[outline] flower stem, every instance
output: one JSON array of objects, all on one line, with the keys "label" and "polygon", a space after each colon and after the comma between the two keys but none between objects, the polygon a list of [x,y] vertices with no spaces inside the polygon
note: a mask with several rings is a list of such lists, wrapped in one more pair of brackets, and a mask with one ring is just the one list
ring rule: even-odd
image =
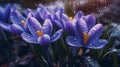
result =
[{"label": "flower stem", "polygon": [[117,61],[118,57],[117,59],[117,53],[115,52],[113,53],[114,63],[114,67],[118,67],[118,59]]},{"label": "flower stem", "polygon": [[40,55],[36,52],[39,50],[35,50],[31,45],[27,45],[31,48],[32,51],[38,59],[40,62],[41,67],[44,67],[46,64],[43,60],[41,56],[38,56]]}]

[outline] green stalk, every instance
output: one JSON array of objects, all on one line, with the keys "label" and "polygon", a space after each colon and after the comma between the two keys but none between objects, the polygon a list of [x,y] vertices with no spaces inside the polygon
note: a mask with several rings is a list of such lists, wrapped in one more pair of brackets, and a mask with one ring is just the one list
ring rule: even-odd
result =
[{"label": "green stalk", "polygon": [[39,50],[35,50],[31,45],[27,45],[31,48],[32,51],[38,59],[40,62],[41,67],[45,67],[46,64],[43,60],[41,56],[37,53],[38,51]]},{"label": "green stalk", "polygon": [[118,67],[118,59],[117,61],[118,57],[117,59],[117,53],[115,51],[113,54],[114,63],[114,67]]}]

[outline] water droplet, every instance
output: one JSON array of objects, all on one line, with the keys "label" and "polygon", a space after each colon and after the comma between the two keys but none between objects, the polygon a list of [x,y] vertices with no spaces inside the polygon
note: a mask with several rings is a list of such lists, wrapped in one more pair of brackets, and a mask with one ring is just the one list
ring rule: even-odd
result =
[{"label": "water droplet", "polygon": [[91,46],[93,44],[88,44]]},{"label": "water droplet", "polygon": [[75,10],[74,13],[76,13]]},{"label": "water droplet", "polygon": [[55,37],[57,35],[52,35]]},{"label": "water droplet", "polygon": [[74,38],[75,41],[78,39]]},{"label": "water droplet", "polygon": [[27,37],[29,38],[30,36],[28,33]]},{"label": "water droplet", "polygon": [[93,28],[94,31],[97,29]]}]

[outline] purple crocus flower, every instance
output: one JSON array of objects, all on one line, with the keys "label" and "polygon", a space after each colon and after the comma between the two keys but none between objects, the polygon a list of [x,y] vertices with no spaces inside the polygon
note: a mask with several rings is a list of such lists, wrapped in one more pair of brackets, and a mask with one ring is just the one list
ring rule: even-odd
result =
[{"label": "purple crocus flower", "polygon": [[[10,18],[12,22],[12,24],[5,23],[1,23],[0,26],[2,28],[5,30],[9,31],[15,34],[19,35],[24,31],[28,31],[27,26],[27,21],[25,17],[16,9],[13,8],[12,12],[11,10],[11,14]],[[28,17],[33,15],[31,14],[29,14]]]},{"label": "purple crocus flower", "polygon": [[[0,5],[0,28],[2,28],[3,29],[4,27],[4,31],[5,30],[9,31],[9,27],[8,29],[9,25],[7,24],[10,18],[11,6],[12,5],[8,4],[4,7],[6,8],[2,8]],[[4,25],[6,26],[3,26]]]},{"label": "purple crocus flower", "polygon": [[2,8],[0,5],[0,21],[7,22],[9,21],[11,9],[11,5],[9,4],[8,4],[4,7],[6,8]]},{"label": "purple crocus flower", "polygon": [[86,15],[88,16],[84,16],[84,17],[79,19],[76,24],[75,29],[76,27],[75,36],[68,36],[66,39],[66,41],[69,45],[77,47],[82,47],[94,49],[99,49],[104,47],[108,42],[107,41],[103,39],[99,39],[100,35],[101,36],[103,29],[103,28],[102,24],[96,24],[95,26],[95,21],[96,23],[95,18],[93,15]]},{"label": "purple crocus flower", "polygon": [[57,12],[54,14],[54,20],[53,21],[58,28],[61,28],[67,30],[67,28],[70,28],[66,26],[70,25],[68,24],[73,25],[77,22],[77,20],[83,16],[83,13],[81,11],[77,12],[75,16],[74,15],[74,19],[73,17],[68,17],[62,10]]},{"label": "purple crocus flower", "polygon": [[53,42],[57,40],[61,37],[63,30],[61,29],[56,32],[52,35],[53,26],[52,25],[51,21],[48,19],[45,20],[43,24],[43,26],[39,23],[40,22],[33,17],[29,17],[31,18],[28,18],[28,28],[30,32],[30,33],[23,32],[21,35],[23,39],[24,40],[29,43],[34,43],[39,44],[43,46],[49,45],[51,41],[52,42]]},{"label": "purple crocus flower", "polygon": [[52,16],[51,15],[51,14],[44,5],[40,4],[39,5],[35,13],[35,18],[42,23],[41,21],[45,22],[44,21],[45,19]]}]

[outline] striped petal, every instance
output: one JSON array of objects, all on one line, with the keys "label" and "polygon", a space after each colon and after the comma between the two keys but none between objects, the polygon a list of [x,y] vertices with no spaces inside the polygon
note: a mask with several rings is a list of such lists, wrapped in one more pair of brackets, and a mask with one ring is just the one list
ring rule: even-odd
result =
[{"label": "striped petal", "polygon": [[41,32],[42,28],[42,27],[40,23],[33,17],[29,17],[28,20],[28,24],[27,22],[29,30],[30,31],[32,35],[37,36],[36,33],[36,31],[40,30]]},{"label": "striped petal", "polygon": [[82,32],[86,32],[87,34],[88,30],[87,25],[84,19],[80,18],[80,21],[79,19],[77,23],[78,25],[78,31]]},{"label": "striped petal", "polygon": [[66,30],[68,33],[69,34],[74,36],[75,34],[75,29],[74,25],[70,22],[67,22],[66,25]]},{"label": "striped petal", "polygon": [[84,39],[83,33],[88,33],[88,30],[86,22],[81,18],[82,19],[78,20],[78,22],[76,24],[76,38],[79,39],[79,42],[80,40],[83,45]]},{"label": "striped petal", "polygon": [[103,28],[102,24],[96,24],[95,26],[91,28],[88,34],[89,35],[90,35],[88,42],[88,44],[93,42],[101,36]]},{"label": "striped petal", "polygon": [[43,25],[43,27],[42,31],[45,35],[46,34],[50,35],[52,33],[53,27],[51,21],[48,19],[46,19]]},{"label": "striped petal", "polygon": [[86,17],[85,15],[85,20],[87,24],[87,26],[89,30],[94,26],[96,22],[95,17],[94,15],[87,15]]}]

